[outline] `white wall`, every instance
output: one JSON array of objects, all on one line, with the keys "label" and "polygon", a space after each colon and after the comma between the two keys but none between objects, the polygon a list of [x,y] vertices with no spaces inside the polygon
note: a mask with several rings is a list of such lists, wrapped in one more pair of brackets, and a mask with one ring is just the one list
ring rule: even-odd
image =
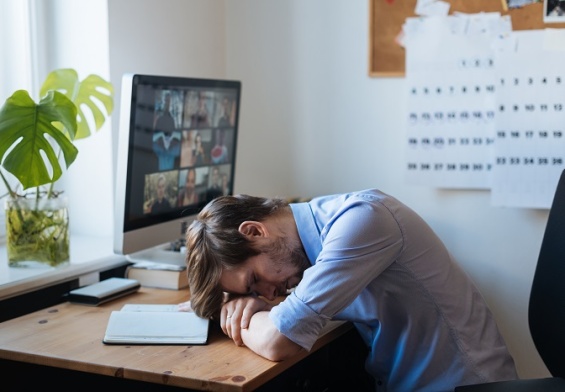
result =
[{"label": "white wall", "polygon": [[[174,74],[198,77],[223,77],[241,80],[243,87],[235,187],[236,192],[270,196],[306,196],[377,187],[397,197],[411,206],[430,223],[478,285],[492,308],[522,377],[535,377],[548,375],[531,341],[527,324],[527,307],[530,287],[548,211],[490,207],[489,191],[440,190],[407,185],[403,178],[405,135],[405,84],[402,78],[372,78],[368,76],[368,33],[369,9],[367,1],[317,0],[109,0],[110,79],[118,86],[122,72]],[[113,134],[117,133],[117,116],[113,116]]]},{"label": "white wall", "polygon": [[[49,72],[58,68],[75,68],[81,81],[90,74],[97,74],[109,80],[108,25],[108,12],[106,0],[83,0],[79,2],[72,0],[35,0],[37,13],[34,20],[38,40],[36,44],[39,57],[36,62],[39,87]],[[75,141],[79,152],[76,160],[59,182],[57,189],[64,190],[69,199],[69,210],[72,234],[106,237],[111,236],[113,228],[113,174],[111,126],[109,121],[89,138]],[[108,251],[111,252],[111,243],[108,243]]]},{"label": "white wall", "polygon": [[[219,78],[225,75],[226,64],[225,22],[223,0],[167,0],[163,1],[151,0],[108,0],[109,32],[110,36],[111,80],[116,88],[117,98],[121,92],[121,78],[124,73],[129,73],[212,78]],[[119,108],[112,120],[114,139],[114,155],[117,145],[117,136],[119,129]]]}]

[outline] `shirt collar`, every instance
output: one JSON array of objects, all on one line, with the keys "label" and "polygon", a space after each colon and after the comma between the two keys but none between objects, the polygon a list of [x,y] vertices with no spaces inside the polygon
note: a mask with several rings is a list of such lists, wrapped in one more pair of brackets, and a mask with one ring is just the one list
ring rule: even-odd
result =
[{"label": "shirt collar", "polygon": [[311,264],[314,265],[317,258],[322,249],[322,247],[319,230],[316,224],[313,213],[310,207],[309,203],[293,203],[290,204],[298,230],[299,236],[305,250],[307,256]]}]

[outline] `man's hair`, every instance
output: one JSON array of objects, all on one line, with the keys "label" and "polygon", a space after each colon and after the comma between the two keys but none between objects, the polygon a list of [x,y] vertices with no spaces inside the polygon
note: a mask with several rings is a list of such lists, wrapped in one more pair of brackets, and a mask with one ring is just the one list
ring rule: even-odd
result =
[{"label": "man's hair", "polygon": [[240,224],[245,221],[261,221],[286,209],[288,203],[285,199],[273,198],[264,198],[245,195],[235,195],[233,196],[221,196],[208,203],[188,228],[186,233],[187,261],[191,307],[198,316],[206,318],[218,317],[224,298],[224,293],[219,283],[223,269],[233,269],[248,259],[261,253],[260,249],[254,249],[250,241],[238,231]]}]

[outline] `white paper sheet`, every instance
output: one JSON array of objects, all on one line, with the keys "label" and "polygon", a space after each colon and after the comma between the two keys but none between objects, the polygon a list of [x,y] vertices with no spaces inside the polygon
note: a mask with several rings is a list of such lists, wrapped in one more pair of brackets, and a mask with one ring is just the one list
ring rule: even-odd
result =
[{"label": "white paper sheet", "polygon": [[513,31],[515,45],[501,49],[496,52],[497,104],[497,112],[495,148],[495,164],[493,168],[493,183],[491,195],[492,204],[496,206],[540,208],[550,208],[558,179],[565,165],[565,70],[562,65],[565,64],[565,52],[554,41],[553,31],[547,30]]},{"label": "white paper sheet", "polygon": [[444,17],[410,18],[405,24],[406,68],[406,79],[408,88],[407,175],[408,182],[446,188],[490,188],[496,110],[493,37],[512,30],[509,19],[496,13],[461,14]]}]

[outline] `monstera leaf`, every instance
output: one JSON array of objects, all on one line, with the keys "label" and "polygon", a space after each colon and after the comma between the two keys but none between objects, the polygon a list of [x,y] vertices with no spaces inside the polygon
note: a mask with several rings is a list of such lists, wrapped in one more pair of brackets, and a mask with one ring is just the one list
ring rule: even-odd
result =
[{"label": "monstera leaf", "polygon": [[[18,179],[23,190],[37,186],[36,195],[40,198],[40,192],[46,192],[42,185],[49,185],[46,195],[51,198],[54,184],[77,158],[78,150],[73,144],[75,140],[85,138],[101,128],[112,112],[114,103],[113,99],[114,91],[112,84],[97,75],[90,75],[80,82],[77,73],[74,69],[58,69],[48,75],[40,91],[41,99],[37,105],[25,90],[18,90],[8,99],[0,110],[0,165]],[[1,170],[0,178],[4,183],[11,197],[18,197]],[[61,167],[63,159],[65,168]]]},{"label": "monstera leaf", "polygon": [[97,131],[101,128],[107,117],[101,110],[96,101],[103,106],[109,116],[113,110],[113,85],[97,75],[92,74],[88,76],[80,83],[77,72],[73,69],[60,69],[52,72],[48,75],[40,91],[40,96],[44,96],[49,90],[56,90],[63,93],[76,105],[78,112],[78,129],[74,138],[76,140],[88,137],[93,133],[87,119],[84,109],[88,109],[92,116]]},{"label": "monstera leaf", "polygon": [[[63,173],[58,157],[59,149],[63,156],[67,169],[76,158],[78,151],[71,141],[75,136],[77,125],[77,113],[76,106],[64,94],[51,90],[37,105],[25,90],[19,90],[7,99],[0,111],[0,159],[2,166],[19,180],[24,190],[31,187],[36,187],[55,182]],[[62,132],[56,123],[62,124],[67,133]]]}]

